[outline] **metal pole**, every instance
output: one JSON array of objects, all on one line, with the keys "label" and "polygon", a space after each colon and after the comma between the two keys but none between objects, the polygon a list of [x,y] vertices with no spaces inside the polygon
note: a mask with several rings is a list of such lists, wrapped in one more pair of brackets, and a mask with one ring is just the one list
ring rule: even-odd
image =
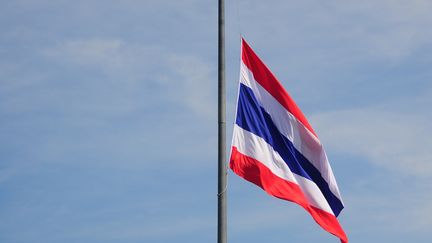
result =
[{"label": "metal pole", "polygon": [[218,0],[218,236],[217,234],[218,243],[227,243],[227,197],[226,193],[227,187],[227,177],[226,154],[226,110],[225,79],[225,37],[224,24],[225,26],[224,0]]}]

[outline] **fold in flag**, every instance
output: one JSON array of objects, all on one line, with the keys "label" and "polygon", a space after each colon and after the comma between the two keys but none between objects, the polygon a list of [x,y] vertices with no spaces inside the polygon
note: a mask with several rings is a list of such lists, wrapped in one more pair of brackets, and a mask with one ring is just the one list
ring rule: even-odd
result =
[{"label": "fold in flag", "polygon": [[342,243],[347,243],[348,239],[336,218],[344,207],[336,181],[322,145],[313,129],[301,111],[277,79],[242,38],[240,82],[236,118],[233,133],[233,137],[230,161],[230,167],[236,174],[260,187],[272,196],[297,203],[309,212],[315,221],[325,230],[340,238]]}]

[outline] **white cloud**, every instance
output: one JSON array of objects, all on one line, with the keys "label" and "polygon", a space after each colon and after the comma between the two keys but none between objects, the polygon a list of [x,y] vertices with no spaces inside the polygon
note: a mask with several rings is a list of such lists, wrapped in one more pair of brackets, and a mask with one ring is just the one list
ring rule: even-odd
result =
[{"label": "white cloud", "polygon": [[201,216],[192,216],[177,218],[172,217],[164,222],[135,222],[131,222],[131,220],[126,220],[128,221],[102,223],[97,225],[88,225],[84,228],[78,229],[74,233],[75,235],[88,238],[89,237],[99,239],[110,239],[127,240],[147,238],[157,237],[158,238],[172,238],[184,235],[195,234],[199,231],[210,232],[215,223],[210,218]]},{"label": "white cloud", "polygon": [[423,233],[428,232],[432,225],[432,221],[430,215],[432,208],[429,203],[432,199],[429,192],[432,188],[429,178],[413,178],[396,173],[390,172],[372,176],[368,176],[360,187],[353,188],[344,198],[347,205],[341,217],[345,220],[350,228],[356,228],[357,233],[388,233],[397,232],[401,234]]},{"label": "white cloud", "polygon": [[88,39],[75,39],[67,40],[56,45],[42,49],[41,54],[63,65],[75,65],[79,67],[86,67],[93,68],[99,71],[115,78],[124,77],[123,79],[118,79],[125,83],[137,80],[135,79],[147,77],[143,74],[147,74],[161,62],[165,53],[161,47],[150,45],[140,45],[128,42],[122,39],[100,38],[92,38]]},{"label": "white cloud", "polygon": [[151,45],[141,45],[118,39],[107,39],[83,39],[66,41],[53,47],[47,48],[42,51],[43,55],[65,65],[77,65],[92,68],[107,75],[112,81],[121,83],[125,86],[128,85],[135,86],[139,83],[147,85],[148,89],[142,92],[152,93],[151,86],[159,87],[161,92],[166,94],[158,97],[161,99],[182,104],[197,114],[203,117],[213,117],[215,106],[215,83],[216,77],[212,74],[213,70],[209,64],[196,56],[175,52],[174,53],[163,47]]},{"label": "white cloud", "polygon": [[88,40],[73,40],[62,43],[55,47],[46,50],[45,54],[56,57],[61,58],[67,58],[67,60],[83,65],[99,65],[111,67],[120,67],[125,64],[124,56],[121,49],[123,49],[125,44],[124,42],[118,39],[90,39]]},{"label": "white cloud", "polygon": [[[5,134],[3,143],[19,148],[34,161],[50,161],[56,163],[74,163],[97,160],[101,163],[128,168],[135,166],[146,166],[153,161],[171,161],[175,159],[185,161],[170,167],[206,167],[212,164],[202,162],[215,157],[216,125],[211,122],[216,116],[216,78],[210,65],[198,56],[175,51],[159,46],[131,43],[123,39],[100,38],[68,40],[35,52],[35,62],[42,63],[49,67],[30,69],[26,68],[29,64],[3,60],[0,64],[0,77],[4,77],[0,108],[0,112],[6,118],[18,116],[28,116],[32,119],[4,120],[3,127]],[[15,130],[30,128],[37,134],[25,140],[13,135]],[[167,147],[171,148],[169,153],[164,152]],[[0,181],[4,177],[0,173]],[[47,125],[47,131],[42,132]]]},{"label": "white cloud", "polygon": [[170,55],[168,59],[169,69],[173,70],[176,77],[173,77],[167,85],[172,85],[176,88],[175,92],[180,92],[179,102],[184,102],[191,109],[197,113],[209,118],[214,118],[216,114],[216,104],[215,99],[217,90],[216,85],[217,76],[214,73],[212,68],[208,64],[203,62],[197,58],[192,56],[176,55]]},{"label": "white cloud", "polygon": [[432,147],[430,119],[430,113],[424,113],[429,107],[417,107],[419,110],[412,108],[408,105],[400,105],[396,101],[391,104],[391,108],[387,105],[381,106],[332,111],[317,114],[311,117],[312,123],[315,124],[316,129],[324,144],[328,148],[339,152],[353,154],[367,158],[370,163],[389,169],[395,169],[404,173],[427,176],[432,175]]},{"label": "white cloud", "polygon": [[[308,67],[320,68],[331,65],[341,68],[348,64],[372,61],[383,61],[396,63],[413,54],[425,45],[429,45],[432,34],[428,29],[432,22],[432,15],[428,12],[432,7],[432,1],[394,1],[390,0],[372,1],[305,1],[287,5],[285,1],[277,1],[272,4],[268,4],[261,1],[242,1],[240,9],[241,28],[245,29],[245,33],[259,39],[268,46],[274,46],[283,47],[274,50],[273,58],[285,50],[289,55],[282,56],[295,58],[293,66],[295,61],[306,62],[302,59],[307,58]],[[258,14],[263,18],[255,18]],[[268,38],[269,34],[273,38]]]},{"label": "white cloud", "polygon": [[337,14],[352,19],[357,17],[363,20],[358,22],[353,21],[353,29],[348,31],[349,39],[356,42],[360,41],[364,46],[359,51],[366,53],[372,57],[377,58],[385,58],[389,60],[399,60],[411,54],[418,48],[427,43],[431,36],[430,31],[425,31],[432,22],[432,17],[428,11],[432,6],[431,1],[389,1],[357,1],[345,2],[342,4],[338,1],[333,2],[332,7]]}]

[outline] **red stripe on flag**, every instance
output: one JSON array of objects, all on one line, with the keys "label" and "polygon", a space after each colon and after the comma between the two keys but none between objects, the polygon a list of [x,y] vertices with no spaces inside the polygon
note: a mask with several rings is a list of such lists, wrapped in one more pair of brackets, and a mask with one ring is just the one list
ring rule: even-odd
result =
[{"label": "red stripe on flag", "polygon": [[264,63],[260,59],[251,48],[243,38],[242,40],[242,59],[243,63],[247,66],[252,73],[256,81],[280,103],[286,109],[291,113],[311,132],[317,137],[316,134],[304,115],[294,101],[286,91],[276,77]]},{"label": "red stripe on flag", "polygon": [[238,175],[246,180],[255,184],[271,195],[278,198],[294,202],[298,204],[308,211],[316,222],[324,229],[330,233],[340,238],[342,243],[348,243],[347,237],[335,216],[315,207],[311,206],[298,185],[292,182],[287,181],[273,174],[268,168],[258,161],[239,152],[233,145],[230,160],[230,168]]}]

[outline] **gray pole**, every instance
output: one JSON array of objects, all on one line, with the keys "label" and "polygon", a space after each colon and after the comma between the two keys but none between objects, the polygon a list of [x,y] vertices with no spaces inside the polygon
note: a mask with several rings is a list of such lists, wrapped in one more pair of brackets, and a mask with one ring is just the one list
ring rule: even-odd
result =
[{"label": "gray pole", "polygon": [[218,243],[227,243],[227,197],[226,193],[227,187],[227,177],[226,154],[226,112],[225,77],[225,35],[224,26],[225,22],[224,9],[225,7],[224,0],[218,0],[218,73],[218,236],[217,234]]}]

